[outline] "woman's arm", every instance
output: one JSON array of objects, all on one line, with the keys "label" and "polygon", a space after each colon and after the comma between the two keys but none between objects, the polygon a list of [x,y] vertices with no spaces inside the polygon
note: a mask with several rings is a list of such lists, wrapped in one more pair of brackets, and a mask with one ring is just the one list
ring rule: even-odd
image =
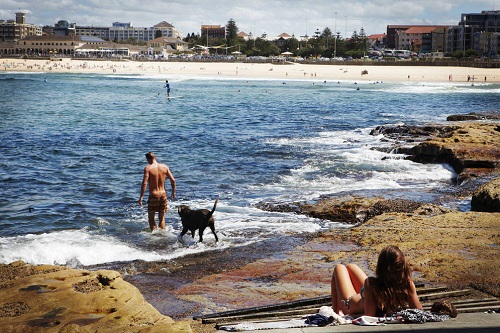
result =
[{"label": "woman's arm", "polygon": [[377,312],[377,308],[376,301],[375,291],[370,282],[373,278],[374,277],[370,277],[365,280],[364,285],[363,298],[364,296],[364,315],[369,316],[376,316]]},{"label": "woman's arm", "polygon": [[423,308],[423,306],[422,306],[416,291],[416,288],[413,282],[414,281],[410,281],[411,294],[410,303],[410,308],[424,309]]}]

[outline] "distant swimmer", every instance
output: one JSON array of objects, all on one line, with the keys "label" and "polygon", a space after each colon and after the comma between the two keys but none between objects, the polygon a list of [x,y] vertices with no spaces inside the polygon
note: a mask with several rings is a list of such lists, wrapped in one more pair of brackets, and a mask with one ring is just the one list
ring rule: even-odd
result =
[{"label": "distant swimmer", "polygon": [[170,170],[167,165],[158,163],[155,154],[149,151],[146,155],[148,165],[144,167],[144,172],[139,201],[138,202],[141,207],[146,188],[149,186],[148,213],[148,219],[151,231],[157,229],[157,226],[155,222],[155,215],[158,211],[159,226],[161,229],[165,229],[165,220],[164,216],[168,209],[168,202],[167,193],[165,188],[165,184],[167,177],[170,181],[172,190],[171,197],[176,198],[176,182]]},{"label": "distant swimmer", "polygon": [[168,81],[167,79],[164,87],[165,88],[167,89],[167,96],[170,97],[170,86]]}]

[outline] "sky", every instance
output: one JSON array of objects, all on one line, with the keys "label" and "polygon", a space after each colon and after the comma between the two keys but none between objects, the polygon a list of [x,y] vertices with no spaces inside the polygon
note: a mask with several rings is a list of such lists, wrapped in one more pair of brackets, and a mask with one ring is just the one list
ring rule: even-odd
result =
[{"label": "sky", "polygon": [[26,13],[26,22],[38,25],[53,25],[61,19],[82,26],[111,26],[113,22],[131,22],[134,27],[150,27],[165,20],[182,32],[183,37],[194,32],[199,34],[201,24],[226,25],[230,18],[234,20],[239,30],[258,36],[265,34],[272,38],[282,33],[287,33],[298,38],[305,35],[311,36],[327,27],[332,31],[337,31],[341,37],[350,37],[355,30],[358,34],[362,27],[367,35],[385,33],[387,25],[457,25],[461,18],[461,13],[479,13],[485,10],[500,10],[500,0],[319,0],[308,1],[304,0],[179,0],[57,0],[0,0],[0,19],[15,19],[15,13],[19,11]]}]

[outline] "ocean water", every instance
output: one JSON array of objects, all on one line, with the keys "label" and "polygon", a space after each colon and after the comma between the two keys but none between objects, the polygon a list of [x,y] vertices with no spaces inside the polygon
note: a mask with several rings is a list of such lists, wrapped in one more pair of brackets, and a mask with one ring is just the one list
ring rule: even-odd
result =
[{"label": "ocean water", "polygon": [[[422,124],[428,122],[444,122],[447,115],[492,110],[500,106],[500,85],[487,83],[471,86],[465,83],[369,82],[305,80],[295,81],[231,79],[158,75],[104,75],[1,72],[0,80],[0,264],[20,259],[33,264],[89,265],[132,260],[165,260],[193,253],[243,245],[279,235],[311,232],[348,226],[341,221],[331,222],[293,214],[261,211],[255,204],[262,202],[314,201],[323,195],[339,195],[361,191],[392,197],[432,201],[435,193],[453,187],[454,171],[447,166],[417,164],[394,155],[387,159],[388,154],[371,148],[391,146],[385,138],[368,134],[376,126],[386,124]],[[177,199],[169,202],[166,231],[149,232],[146,209],[137,205],[145,160],[144,153],[154,150],[160,162],[168,164],[177,180]],[[178,204],[187,204],[195,208],[211,208],[217,195],[220,200],[214,215],[220,241],[216,243],[211,231],[205,232],[203,244],[186,235],[181,243],[177,238],[182,226],[177,211]],[[173,99],[167,101],[163,85],[166,78],[171,84]]]}]

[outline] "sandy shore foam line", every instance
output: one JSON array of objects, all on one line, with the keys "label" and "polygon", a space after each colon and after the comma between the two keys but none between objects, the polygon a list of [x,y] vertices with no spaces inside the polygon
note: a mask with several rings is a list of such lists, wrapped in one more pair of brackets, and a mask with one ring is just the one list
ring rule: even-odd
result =
[{"label": "sandy shore foam line", "polygon": [[[5,72],[77,73],[126,74],[139,74],[150,75],[155,74],[165,76],[173,75],[198,77],[202,76],[227,78],[252,79],[297,80],[303,79],[323,81],[365,81],[382,82],[387,81],[442,82],[468,82],[468,76],[474,83],[500,83],[500,71],[496,69],[474,68],[466,67],[410,66],[395,66],[343,65],[325,65],[290,63],[283,64],[261,63],[176,62],[170,61],[164,62],[114,61],[99,61],[64,59],[60,61],[21,59],[3,59],[0,64],[0,71]],[[362,75],[363,71],[367,70],[368,74]]]}]

